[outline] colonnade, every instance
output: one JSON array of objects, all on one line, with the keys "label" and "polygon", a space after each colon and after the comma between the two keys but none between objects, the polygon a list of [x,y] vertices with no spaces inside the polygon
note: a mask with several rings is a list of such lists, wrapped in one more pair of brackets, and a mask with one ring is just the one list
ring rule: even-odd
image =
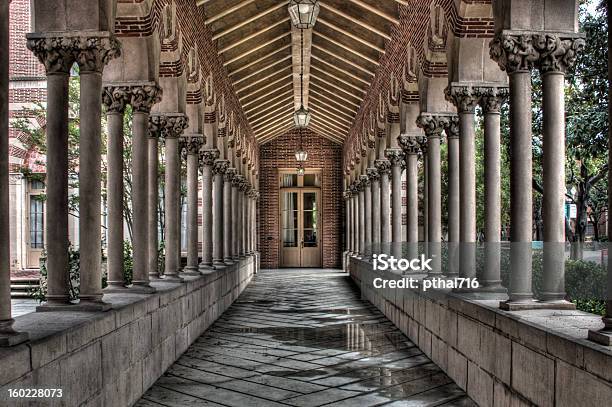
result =
[{"label": "colonnade", "polygon": [[[204,104],[195,106],[191,113],[151,111],[163,98],[163,90],[156,81],[101,82],[105,64],[121,54],[121,45],[110,32],[76,32],[28,34],[27,45],[45,67],[47,79],[47,119],[46,123],[47,159],[46,206],[47,300],[37,311],[105,311],[112,306],[103,300],[106,292],[152,293],[156,290],[151,281],[158,280],[182,282],[186,276],[205,274],[228,266],[256,253],[256,237],[257,167],[255,151],[247,143],[246,136],[235,122],[227,118],[223,97],[211,99],[212,87],[206,87],[207,97]],[[13,345],[27,339],[27,334],[13,331],[11,319],[8,230],[8,141],[8,2],[3,1],[0,12],[0,50],[0,110],[0,215],[3,236],[0,243],[0,345]],[[70,301],[68,245],[68,128],[69,78],[74,64],[80,67],[79,212],[80,290],[78,305]],[[101,226],[102,150],[101,118],[104,110],[107,116],[108,146],[106,154],[108,219],[107,252],[108,288],[102,289],[102,230]],[[128,286],[124,268],[124,212],[127,200],[132,212],[133,232],[133,279]],[[186,165],[187,209],[187,265],[182,269],[180,243],[182,167]],[[128,105],[131,112],[131,202],[124,188],[125,161],[124,126]],[[164,216],[164,263],[159,265],[159,216]],[[203,132],[188,132],[190,116],[204,117]],[[198,239],[198,182],[201,174],[202,237]],[[160,155],[164,159],[163,208],[160,212]]]},{"label": "colonnade", "polygon": [[[456,107],[456,112],[424,110],[418,100],[407,96],[402,107],[406,113],[401,115],[403,134],[395,130],[396,115],[392,95],[382,96],[377,115],[379,121],[376,146],[362,140],[348,148],[345,172],[345,194],[347,217],[347,254],[363,258],[372,254],[366,250],[373,244],[383,243],[380,253],[411,255],[401,251],[402,241],[414,255],[419,233],[419,206],[423,219],[421,240],[433,262],[429,277],[442,274],[442,194],[447,194],[447,261],[446,276],[476,277],[476,192],[475,109],[480,105],[484,119],[484,196],[485,268],[479,277],[480,292],[507,292],[509,300],[499,303],[502,309],[554,308],[571,309],[574,305],[564,300],[564,208],[565,184],[564,74],[585,44],[581,36],[546,33],[527,33],[503,31],[491,43],[490,55],[509,76],[509,84],[478,81],[449,82],[444,97]],[[543,177],[544,246],[543,290],[538,299],[532,294],[532,125],[531,76],[533,70],[539,70],[543,83]],[[501,211],[500,139],[501,106],[509,100],[511,169],[510,177],[511,225],[510,282],[506,288],[501,286],[500,265]],[[440,145],[447,141],[448,190],[442,191]],[[403,170],[406,170],[406,233],[402,236],[401,199],[400,184]],[[423,193],[419,193],[419,168],[423,171]],[[543,48],[544,44],[558,44],[554,53]],[[382,187],[384,178],[389,178],[394,188]],[[376,166],[372,165],[373,149],[377,151]],[[372,220],[372,225],[361,222],[364,217]],[[390,227],[392,234],[383,233]],[[379,240],[378,229],[383,231]]]}]

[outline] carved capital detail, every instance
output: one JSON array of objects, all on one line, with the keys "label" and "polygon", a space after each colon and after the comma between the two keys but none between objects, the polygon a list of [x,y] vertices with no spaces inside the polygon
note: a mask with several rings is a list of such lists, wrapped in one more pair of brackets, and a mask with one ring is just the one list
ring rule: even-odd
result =
[{"label": "carved capital detail", "polygon": [[102,72],[103,67],[112,59],[118,57],[121,53],[120,44],[112,33],[106,32],[60,32],[47,34],[35,33],[28,34],[26,45],[34,54],[44,66],[47,74],[63,73],[68,74],[73,64],[77,62],[81,68],[81,72]]},{"label": "carved capital detail", "polygon": [[102,92],[102,102],[107,112],[111,114],[113,113],[122,114],[125,110],[126,105],[128,105],[131,99],[131,90],[129,86],[124,86],[104,85]]},{"label": "carved capital detail", "polygon": [[479,102],[480,96],[475,92],[473,87],[468,85],[459,85],[453,84],[445,89],[446,98],[456,106],[459,113],[474,113],[475,109]]},{"label": "carved capital detail", "polygon": [[231,183],[237,172],[236,168],[230,167],[231,168],[227,168],[224,174],[224,180],[225,182],[229,182]]},{"label": "carved capital detail", "polygon": [[391,169],[391,162],[387,159],[377,159],[375,162],[375,166],[378,170],[380,175],[389,174]]},{"label": "carved capital detail", "polygon": [[389,148],[385,150],[385,157],[390,161],[392,166],[403,165],[404,157],[403,151],[401,149],[397,148]]},{"label": "carved capital detail", "polygon": [[204,144],[204,137],[199,134],[191,134],[180,137],[180,144],[181,150],[184,150],[186,154],[191,155],[198,154],[200,150]]},{"label": "carved capital detail", "polygon": [[380,174],[376,168],[374,167],[370,167],[366,169],[367,175],[369,177],[370,181],[375,181],[379,179],[380,178]]},{"label": "carved capital detail", "polygon": [[227,170],[229,167],[229,160],[222,160],[216,159],[213,165],[213,174],[219,174],[224,175]]},{"label": "carved capital detail", "polygon": [[362,188],[363,189],[367,188],[366,187],[371,185],[371,181],[369,177],[366,175],[360,175],[360,184]]},{"label": "carved capital detail", "polygon": [[441,136],[442,131],[446,131],[448,137],[457,137],[459,133],[458,117],[456,114],[440,113],[422,113],[417,119],[417,126],[423,129],[428,138]]},{"label": "carved capital detail", "polygon": [[508,99],[509,95],[509,91],[508,87],[498,86],[492,86],[490,87],[480,87],[476,89],[476,93],[477,91],[481,97],[480,103],[484,113],[499,113],[502,105]]},{"label": "carved capital detail", "polygon": [[[199,157],[201,161],[204,166],[213,166],[218,158],[220,153],[218,149],[200,149],[199,152]],[[213,170],[214,172],[214,167]]]},{"label": "carved capital detail", "polygon": [[131,97],[130,104],[135,112],[145,113],[149,113],[153,105],[158,103],[161,101],[163,93],[162,88],[154,82],[136,85],[131,86]]},{"label": "carved capital detail", "polygon": [[527,32],[519,31],[503,31],[495,36],[490,45],[490,57],[499,64],[501,69],[511,73],[518,71],[528,71],[537,67],[544,73],[553,71],[564,72],[575,64],[577,54],[583,50],[585,46],[584,36],[576,33]]},{"label": "carved capital detail", "polygon": [[418,154],[421,150],[421,144],[427,140],[424,136],[412,136],[403,134],[405,135],[401,135],[398,139],[399,144],[403,150],[405,154]]}]

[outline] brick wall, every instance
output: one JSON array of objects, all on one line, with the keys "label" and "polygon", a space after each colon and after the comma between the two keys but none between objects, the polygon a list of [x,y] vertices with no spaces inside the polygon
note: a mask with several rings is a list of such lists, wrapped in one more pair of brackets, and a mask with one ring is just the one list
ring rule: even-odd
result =
[{"label": "brick wall", "polygon": [[[342,171],[341,167],[342,147],[322,137],[311,131],[305,130],[303,136],[303,147],[309,153],[305,168],[318,168],[322,170],[322,202],[322,239],[323,249],[322,262],[324,268],[341,268],[341,263],[344,203],[342,196]],[[280,258],[278,168],[298,168],[294,155],[299,146],[299,134],[295,129],[260,147],[260,176],[259,180],[261,195],[258,205],[259,217],[258,234],[262,268],[279,268]]]}]

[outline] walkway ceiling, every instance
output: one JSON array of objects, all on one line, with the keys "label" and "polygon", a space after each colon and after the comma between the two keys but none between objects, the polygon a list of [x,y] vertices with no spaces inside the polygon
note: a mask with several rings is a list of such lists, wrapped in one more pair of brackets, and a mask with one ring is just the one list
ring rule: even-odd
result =
[{"label": "walkway ceiling", "polygon": [[[287,8],[289,2],[281,0],[196,0],[197,4],[204,7],[207,18],[206,23],[212,31],[217,47],[242,106],[258,141],[265,144],[293,127],[294,104],[299,102],[299,74],[300,46],[299,30],[292,29]],[[310,33],[306,35],[304,60],[305,66],[304,100],[312,114],[310,128],[322,136],[341,144],[347,137],[361,103],[373,79],[393,25],[398,23],[398,3],[406,3],[399,0],[319,0],[320,12],[310,40]]]}]

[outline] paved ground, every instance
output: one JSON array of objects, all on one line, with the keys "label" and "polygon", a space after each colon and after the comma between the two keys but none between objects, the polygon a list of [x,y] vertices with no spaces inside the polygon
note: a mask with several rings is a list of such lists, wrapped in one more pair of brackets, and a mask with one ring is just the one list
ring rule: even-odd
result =
[{"label": "paved ground", "polygon": [[234,406],[238,407],[311,406],[476,406],[465,393],[377,310],[368,303],[359,299],[359,294],[346,275],[340,272],[316,270],[270,270],[261,272],[231,308],[203,335],[187,351],[145,394],[136,406]]}]

